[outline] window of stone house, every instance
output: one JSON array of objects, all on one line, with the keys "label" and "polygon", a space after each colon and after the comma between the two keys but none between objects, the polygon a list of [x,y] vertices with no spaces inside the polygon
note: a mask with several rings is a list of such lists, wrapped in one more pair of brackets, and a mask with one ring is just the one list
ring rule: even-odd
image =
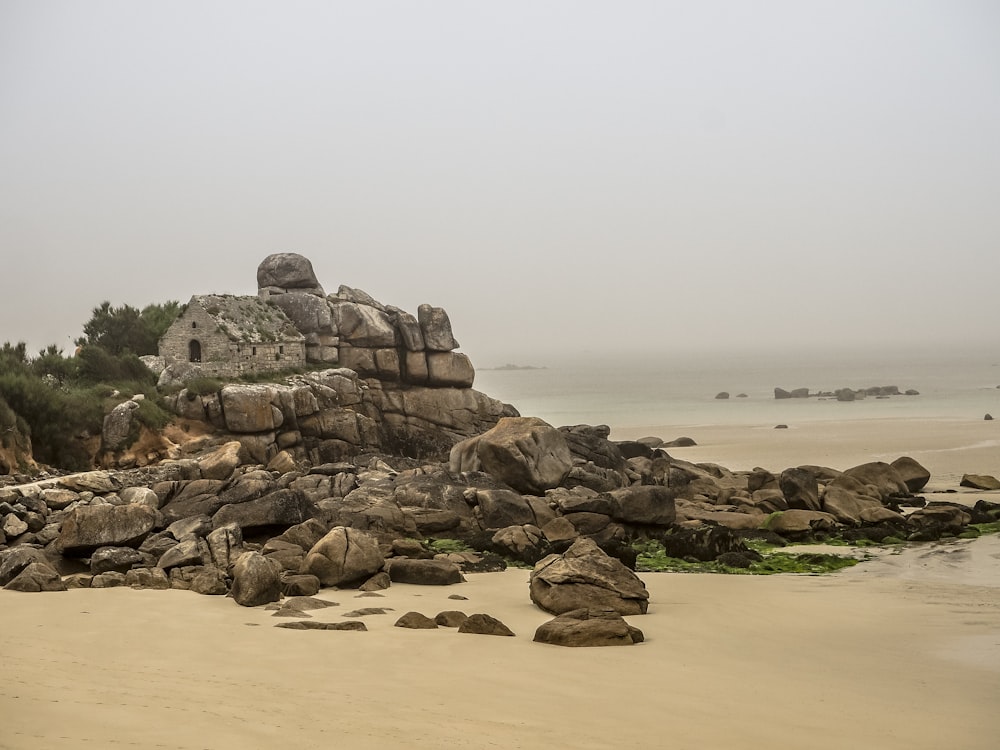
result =
[{"label": "window of stone house", "polygon": [[195,363],[200,363],[202,360],[201,344],[198,340],[192,339],[189,343],[189,361]]},{"label": "window of stone house", "polygon": [[253,346],[255,347],[252,347],[252,356],[256,356],[257,354],[257,347]]},{"label": "window of stone house", "polygon": [[193,329],[197,328],[197,322],[192,320],[191,327]]}]

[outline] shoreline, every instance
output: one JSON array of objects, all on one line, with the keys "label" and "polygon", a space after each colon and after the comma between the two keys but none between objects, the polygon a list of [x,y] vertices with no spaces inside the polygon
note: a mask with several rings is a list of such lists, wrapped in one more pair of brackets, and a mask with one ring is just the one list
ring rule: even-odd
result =
[{"label": "shoreline", "polygon": [[851,419],[816,422],[789,423],[787,429],[776,429],[774,424],[728,425],[714,424],[644,425],[612,428],[611,440],[633,440],[646,436],[657,436],[667,441],[683,436],[695,439],[697,446],[665,449],[672,457],[686,461],[715,463],[735,471],[750,470],[758,466],[777,472],[789,467],[812,464],[841,470],[872,461],[890,462],[902,456],[909,456],[923,465],[932,474],[927,490],[957,488],[964,473],[1000,475],[1000,422],[936,418],[903,417],[899,418]]}]

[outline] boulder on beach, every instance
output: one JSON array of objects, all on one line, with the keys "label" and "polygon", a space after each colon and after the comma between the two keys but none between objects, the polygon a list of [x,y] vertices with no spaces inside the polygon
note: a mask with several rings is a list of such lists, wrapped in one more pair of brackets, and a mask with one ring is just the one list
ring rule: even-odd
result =
[{"label": "boulder on beach", "polygon": [[561,432],[544,421],[533,417],[504,417],[490,430],[478,436],[459,442],[452,448],[449,459],[449,468],[453,472],[483,471],[520,492],[528,494],[539,494],[560,484],[572,468],[573,460],[565,437]]},{"label": "boulder on beach", "polygon": [[538,627],[533,638],[535,642],[568,647],[593,647],[634,645],[643,642],[644,638],[642,631],[628,624],[621,615],[613,610],[603,609],[579,609],[562,614]]},{"label": "boulder on beach", "polygon": [[556,615],[579,609],[609,609],[623,615],[645,614],[647,608],[649,595],[642,581],[620,561],[607,555],[591,538],[581,537],[574,542],[564,554],[551,555],[538,562],[530,575],[529,590],[532,601],[542,609]]},{"label": "boulder on beach", "polygon": [[964,474],[959,486],[987,491],[994,490],[1000,490],[1000,480],[991,475],[977,474]]}]

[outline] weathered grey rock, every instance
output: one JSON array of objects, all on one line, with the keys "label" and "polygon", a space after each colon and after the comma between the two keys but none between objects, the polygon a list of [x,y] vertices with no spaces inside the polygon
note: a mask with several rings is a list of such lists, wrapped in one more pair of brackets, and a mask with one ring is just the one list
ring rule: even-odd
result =
[{"label": "weathered grey rock", "polygon": [[449,585],[464,582],[461,570],[457,564],[443,560],[430,559],[393,558],[386,562],[387,571],[392,582],[425,585]]},{"label": "weathered grey rock", "polygon": [[924,467],[911,457],[906,456],[895,459],[891,464],[905,484],[909,492],[918,492],[926,485],[930,478],[930,472]]},{"label": "weathered grey rock", "polygon": [[992,490],[1000,490],[1000,480],[993,476],[982,474],[964,474],[960,483],[960,486],[973,488],[974,489],[987,491]]},{"label": "weathered grey rock", "polygon": [[491,537],[491,542],[497,550],[525,563],[533,564],[542,558],[551,550],[539,528],[531,524],[513,525],[499,530]]},{"label": "weathered grey rock", "polygon": [[189,589],[193,592],[201,595],[218,596],[223,596],[229,593],[229,586],[225,574],[220,570],[211,566],[205,566],[197,570],[197,571],[191,578],[189,585]]},{"label": "weathered grey rock", "polygon": [[458,628],[458,633],[475,634],[511,637],[515,635],[504,623],[490,615],[482,613],[477,613],[471,615],[462,622]]},{"label": "weathered grey rock", "polygon": [[675,492],[670,488],[658,485],[635,485],[610,492],[609,494],[613,502],[611,517],[627,524],[668,526],[676,520]]},{"label": "weathered grey rock", "polygon": [[423,333],[417,318],[411,314],[398,308],[390,306],[387,309],[399,334],[403,345],[408,352],[423,352],[425,348]]},{"label": "weathered grey rock", "polygon": [[202,456],[198,460],[201,476],[205,479],[227,480],[240,464],[245,462],[246,452],[239,441],[230,441],[211,452]]},{"label": "weathered grey rock", "polygon": [[124,488],[118,493],[124,504],[143,504],[147,505],[155,510],[160,507],[160,500],[154,491],[148,487],[138,486]]},{"label": "weathered grey rock", "polygon": [[64,591],[66,587],[56,570],[46,563],[38,562],[32,562],[24,568],[4,586],[5,590],[28,592]]},{"label": "weathered grey rock", "polygon": [[233,567],[233,581],[231,592],[235,601],[242,606],[252,607],[280,600],[281,593],[280,567],[256,552],[245,552],[236,562]]},{"label": "weathered grey rock", "polygon": [[339,526],[334,528],[312,547],[304,560],[300,573],[316,575],[323,586],[346,586],[357,585],[381,570],[384,564],[384,559],[375,537],[355,529]]},{"label": "weathered grey rock", "polygon": [[309,259],[297,253],[274,253],[266,257],[259,265],[257,271],[257,282],[259,288],[275,287],[281,289],[304,289],[316,291],[321,296],[325,296]]},{"label": "weathered grey rock", "polygon": [[590,538],[582,537],[575,541],[564,554],[547,556],[537,564],[531,574],[529,588],[532,601],[542,609],[557,615],[577,609],[611,609],[623,615],[645,614],[647,608],[649,595],[642,581],[620,561],[607,555]]},{"label": "weathered grey rock", "polygon": [[173,522],[167,527],[167,531],[176,539],[180,541],[190,537],[204,537],[211,532],[213,527],[210,516],[203,514],[198,514]]},{"label": "weathered grey rock", "polygon": [[434,619],[415,611],[411,611],[400,617],[394,624],[395,627],[414,629],[438,629],[438,624]]},{"label": "weathered grey rock", "polygon": [[449,457],[449,469],[455,473],[482,470],[520,492],[531,494],[540,493],[558,486],[572,468],[572,458],[565,438],[561,432],[540,419],[531,417],[506,417],[499,420],[495,427],[480,435],[456,444]]},{"label": "weathered grey rock", "polygon": [[227,505],[219,509],[213,517],[213,524],[216,528],[234,523],[242,529],[276,526],[293,526],[317,516],[319,512],[316,506],[301,493],[291,489],[281,489],[263,497],[243,503]]},{"label": "weathered grey rock", "polygon": [[360,621],[350,621],[331,623],[325,622],[303,621],[277,623],[276,627],[297,630],[325,630],[348,631],[367,631],[366,625]]},{"label": "weathered grey rock", "polygon": [[819,498],[819,490],[817,478],[811,471],[801,468],[790,468],[784,470],[780,475],[778,481],[780,489],[789,507],[799,509],[817,511],[821,510],[821,504]]},{"label": "weathered grey rock", "polygon": [[725,526],[701,526],[694,528],[673,529],[662,537],[662,541],[666,555],[679,559],[692,558],[702,561],[713,561],[721,555],[729,553],[749,553],[750,551],[741,537]]},{"label": "weathered grey rock", "polygon": [[221,571],[229,571],[234,563],[244,553],[242,531],[237,523],[229,523],[216,528],[205,537],[212,563]]},{"label": "weathered grey rock", "polygon": [[58,488],[48,488],[41,491],[40,496],[50,510],[62,510],[78,500],[80,496],[78,493],[71,490]]},{"label": "weathered grey rock", "polygon": [[375,592],[387,589],[391,586],[391,580],[388,573],[384,571],[380,571],[372,576],[359,587],[359,590],[363,592]]},{"label": "weathered grey rock", "polygon": [[460,627],[463,622],[468,619],[468,615],[460,611],[449,610],[440,612],[435,616],[434,620],[440,627],[456,628]]},{"label": "weathered grey rock", "polygon": [[275,386],[255,384],[231,384],[223,387],[219,395],[227,431],[238,433],[259,433],[271,431],[281,426],[283,419],[282,413],[277,405],[278,398]]},{"label": "weathered grey rock", "polygon": [[433,352],[448,352],[458,348],[459,344],[453,336],[450,318],[444,309],[426,304],[422,304],[418,307],[417,316],[426,349]]},{"label": "weathered grey rock", "polygon": [[822,512],[798,509],[790,509],[790,510],[774,514],[767,520],[767,528],[782,536],[793,538],[804,538],[816,532],[829,532],[835,530],[837,526],[836,518],[831,514]]},{"label": "weathered grey rock", "polygon": [[57,482],[60,487],[77,492],[84,492],[89,491],[98,494],[110,493],[120,489],[120,485],[107,471],[91,471],[60,477]]},{"label": "weathered grey rock", "polygon": [[962,533],[971,520],[969,509],[952,504],[936,503],[918,509],[905,518],[908,525],[913,531],[909,538],[914,541],[933,541],[945,536],[954,536]]},{"label": "weathered grey rock", "polygon": [[845,475],[854,478],[867,485],[871,485],[876,488],[883,501],[894,495],[905,495],[909,493],[907,486],[900,474],[890,464],[883,462],[871,462],[847,469],[844,473]]},{"label": "weathered grey rock", "polygon": [[[268,294],[268,301],[282,310],[291,321],[296,329],[303,334],[326,333],[332,333],[333,329],[332,317],[329,305],[325,298],[309,292],[290,292],[282,294]],[[309,349],[307,337],[307,351]]]},{"label": "weathered grey rock", "polygon": [[134,410],[139,409],[139,404],[135,401],[129,400],[115,406],[104,418],[102,429],[102,446],[104,450],[115,451],[126,446],[132,427],[132,419]]},{"label": "weathered grey rock", "polygon": [[50,564],[43,551],[34,547],[19,546],[6,550],[0,551],[0,586],[6,585],[32,563]]},{"label": "weathered grey rock", "polygon": [[470,359],[464,353],[454,352],[427,352],[425,357],[427,368],[427,383],[433,387],[471,388],[475,379],[475,371]]},{"label": "weathered grey rock", "polygon": [[524,497],[516,492],[502,489],[484,489],[476,492],[476,502],[478,507],[477,518],[484,529],[499,529],[514,525],[531,524],[535,523],[535,516],[530,506]]},{"label": "weathered grey rock", "polygon": [[27,523],[13,513],[8,513],[3,519],[0,525],[0,530],[8,539],[13,539],[27,532],[29,528]]},{"label": "weathered grey rock", "polygon": [[95,576],[104,573],[113,571],[125,573],[134,566],[142,563],[144,559],[143,554],[134,548],[109,546],[99,548],[90,557],[90,572]]},{"label": "weathered grey rock", "polygon": [[158,515],[157,511],[144,504],[129,504],[119,506],[103,505],[79,507],[69,512],[63,522],[59,537],[54,544],[62,554],[70,556],[82,556],[102,546],[120,546],[137,547],[155,526]]},{"label": "weathered grey rock", "polygon": [[144,567],[130,569],[125,572],[125,585],[137,589],[143,589],[164,590],[170,588],[170,584],[169,579],[164,571],[159,568],[151,568]]},{"label": "weathered grey rock", "polygon": [[579,609],[562,614],[538,627],[533,638],[534,642],[570,647],[593,647],[634,645],[644,641],[644,636],[641,630],[630,625],[615,610],[599,609]]},{"label": "weathered grey rock", "polygon": [[311,597],[320,591],[320,583],[318,578],[312,575],[296,574],[287,574],[282,577],[282,593],[288,597]]},{"label": "weathered grey rock", "polygon": [[397,334],[395,326],[387,313],[372,306],[350,302],[338,302],[331,305],[333,324],[342,343],[355,347],[375,349],[395,347]]},{"label": "weathered grey rock", "polygon": [[92,577],[90,585],[91,588],[113,588],[126,586],[126,578],[124,573],[113,571],[109,571]]},{"label": "weathered grey rock", "polygon": [[205,546],[197,537],[188,537],[173,547],[159,558],[157,567],[166,571],[173,567],[196,566],[203,565],[206,561],[204,556]]}]

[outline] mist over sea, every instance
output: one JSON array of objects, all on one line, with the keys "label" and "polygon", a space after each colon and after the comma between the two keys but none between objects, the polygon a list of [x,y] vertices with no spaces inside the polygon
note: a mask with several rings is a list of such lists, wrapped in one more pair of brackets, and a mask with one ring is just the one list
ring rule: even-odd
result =
[{"label": "mist over sea", "polygon": [[[615,429],[649,426],[755,425],[762,426],[847,419],[907,418],[982,419],[987,412],[1000,420],[1000,353],[994,351],[929,349],[909,352],[873,351],[694,353],[643,355],[538,357],[533,360],[512,362],[544,369],[487,369],[505,364],[485,365],[477,371],[474,388],[515,406],[523,416],[537,416],[554,425],[606,424]],[[775,400],[773,388],[808,388],[810,393],[888,385],[917,390],[920,395],[840,402],[821,398]],[[718,392],[729,392],[729,400],[715,399]]]}]

